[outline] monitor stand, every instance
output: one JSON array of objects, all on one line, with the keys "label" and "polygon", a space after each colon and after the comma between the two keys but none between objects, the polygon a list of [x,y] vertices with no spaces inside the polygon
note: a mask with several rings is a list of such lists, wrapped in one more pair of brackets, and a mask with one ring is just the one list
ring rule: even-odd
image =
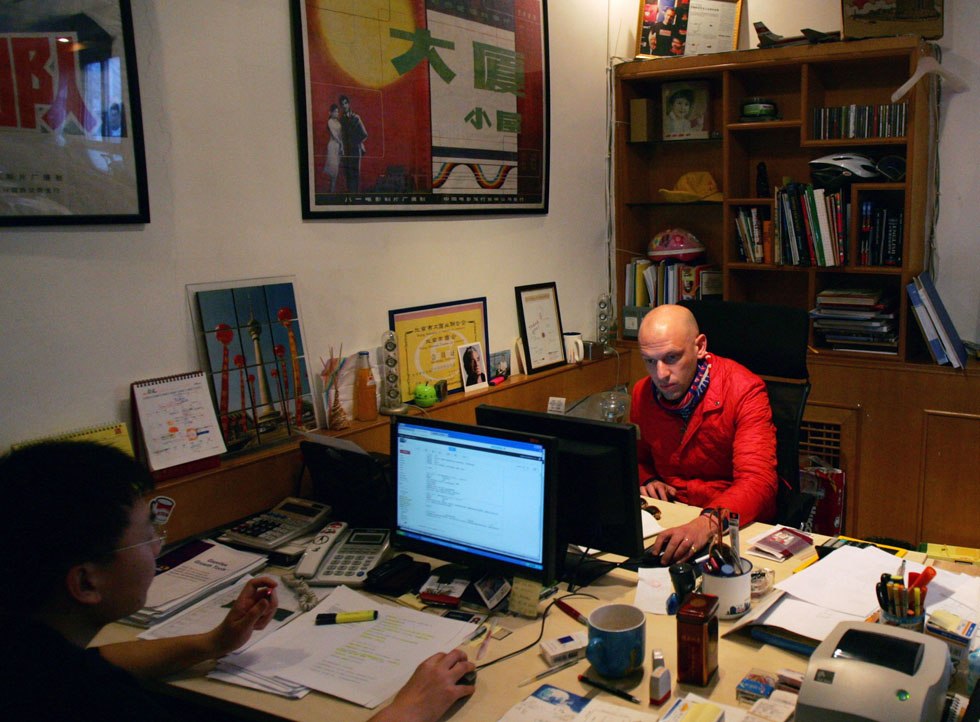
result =
[{"label": "monitor stand", "polygon": [[564,561],[561,567],[560,580],[566,583],[570,591],[574,589],[590,586],[603,576],[619,566],[617,562],[597,559],[584,552],[577,546],[569,545],[566,551]]}]

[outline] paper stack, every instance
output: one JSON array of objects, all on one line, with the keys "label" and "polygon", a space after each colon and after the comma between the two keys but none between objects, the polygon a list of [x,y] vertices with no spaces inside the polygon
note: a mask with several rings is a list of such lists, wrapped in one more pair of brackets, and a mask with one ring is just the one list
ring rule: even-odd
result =
[{"label": "paper stack", "polygon": [[183,545],[157,559],[157,573],[149,589],[145,607],[121,621],[137,626],[149,627],[170,617],[216,591],[229,585],[267,563],[267,557],[262,554],[237,550],[217,542],[199,540]]}]

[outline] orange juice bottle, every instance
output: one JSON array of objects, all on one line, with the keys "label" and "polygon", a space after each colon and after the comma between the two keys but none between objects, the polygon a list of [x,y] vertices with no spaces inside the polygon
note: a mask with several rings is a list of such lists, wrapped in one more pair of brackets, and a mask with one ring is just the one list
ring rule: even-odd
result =
[{"label": "orange juice bottle", "polygon": [[377,389],[375,380],[371,371],[369,351],[360,351],[358,354],[354,393],[355,419],[362,421],[374,421],[378,415],[377,397],[376,393]]}]

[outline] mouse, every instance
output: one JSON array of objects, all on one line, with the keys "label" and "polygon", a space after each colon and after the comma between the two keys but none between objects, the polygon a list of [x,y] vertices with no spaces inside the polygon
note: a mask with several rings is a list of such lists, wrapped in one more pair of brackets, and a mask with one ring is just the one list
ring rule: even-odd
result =
[{"label": "mouse", "polygon": [[653,568],[665,566],[662,557],[662,553],[654,554],[648,550],[642,556],[638,558],[638,566],[645,568]]},{"label": "mouse", "polygon": [[475,685],[477,674],[476,669],[468,672],[463,675],[457,680],[457,684],[464,685]]}]

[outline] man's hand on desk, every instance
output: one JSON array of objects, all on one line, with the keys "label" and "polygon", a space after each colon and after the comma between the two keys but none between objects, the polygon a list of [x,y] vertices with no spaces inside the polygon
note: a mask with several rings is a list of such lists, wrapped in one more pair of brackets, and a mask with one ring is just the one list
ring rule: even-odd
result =
[{"label": "man's hand on desk", "polygon": [[220,657],[237,649],[246,643],[254,631],[264,629],[272,618],[278,606],[276,587],[278,583],[270,577],[259,577],[248,580],[223,621],[208,634],[215,651],[214,658]]},{"label": "man's hand on desk", "polygon": [[458,680],[465,674],[475,669],[475,665],[467,659],[466,653],[458,648],[447,653],[436,654],[421,663],[408,681],[399,691],[390,705],[373,716],[369,722],[436,722],[456,700],[473,693],[476,688],[472,685],[458,684]]},{"label": "man's hand on desk", "polygon": [[652,498],[667,501],[673,501],[676,496],[676,489],[664,482],[659,480],[649,480],[640,486],[640,494]]},{"label": "man's hand on desk", "polygon": [[693,557],[696,552],[707,545],[711,536],[711,520],[706,516],[700,516],[685,524],[675,527],[666,529],[659,533],[651,549],[653,555],[663,553],[662,562],[664,566],[685,561]]}]

